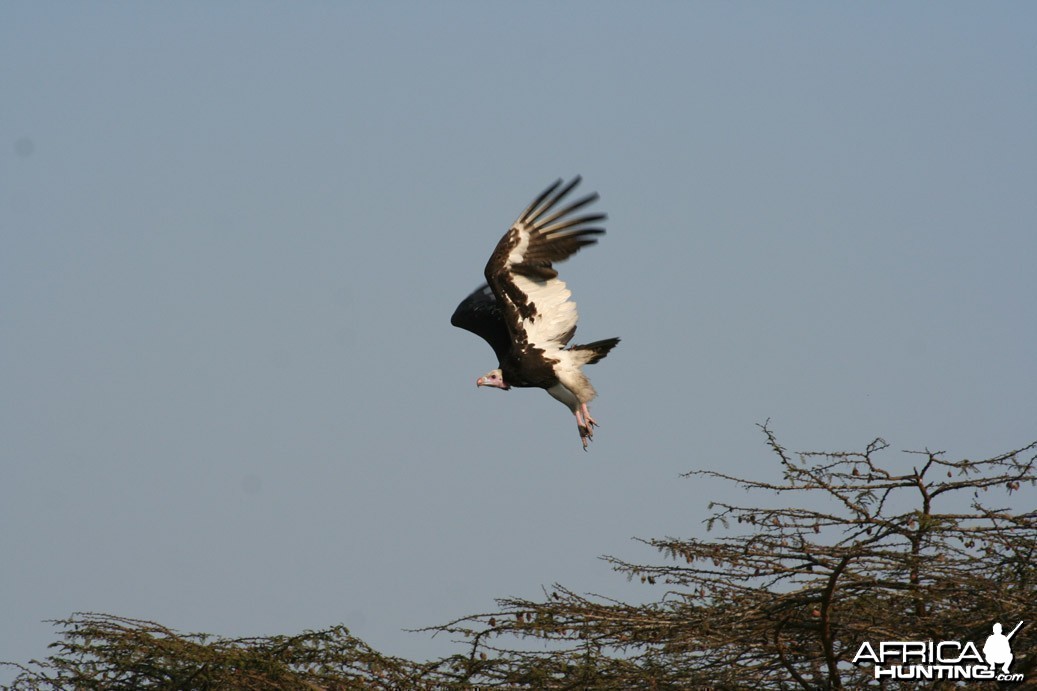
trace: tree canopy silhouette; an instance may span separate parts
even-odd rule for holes
[[[606,556],[613,569],[652,588],[649,603],[630,604],[553,585],[540,599],[504,598],[490,611],[422,630],[456,637],[460,651],[443,659],[419,663],[377,653],[340,627],[294,636],[230,640],[178,634],[151,623],[100,615],[77,615],[57,623],[64,634],[51,657],[23,668],[12,689],[75,688],[305,688],[309,689],[396,688],[678,688],[841,689],[876,684],[872,664],[852,662],[862,643],[885,641],[983,641],[995,622],[1037,622],[1037,512],[1006,507],[1007,499],[1032,501],[1037,443],[984,460],[949,460],[939,450],[890,455],[887,442],[878,438],[858,452],[788,452],[765,423],[761,427],[780,473],[761,468],[757,478],[741,478],[710,470],[694,470],[685,477],[734,483],[746,490],[745,503],[711,502],[705,521],[707,536],[644,540],[661,554],[660,564],[637,564]],[[1012,640],[1014,673],[1037,679],[1037,626],[1023,625]],[[882,679],[882,688],[942,688],[955,682]],[[980,680],[970,688],[999,688],[995,680]]]

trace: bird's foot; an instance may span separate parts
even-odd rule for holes
[[[592,424],[587,424],[583,415],[579,409],[575,411],[576,420],[581,439],[581,442],[585,451],[588,449],[588,443],[593,440],[593,429]]]
[[[601,425],[589,414],[589,409],[586,403],[582,403],[581,408],[582,416],[588,428],[592,428]]]

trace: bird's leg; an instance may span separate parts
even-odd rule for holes
[[[589,415],[584,404],[580,409],[578,409],[577,416],[578,420],[581,425],[581,433],[589,439],[592,440],[593,436],[593,427],[597,424]]]
[[[588,442],[591,441],[593,436],[591,428],[585,423],[581,410],[577,407],[574,411],[583,447],[585,451],[588,449]]]
[[[589,431],[591,429],[590,436],[593,436],[592,428],[599,425],[591,416],[587,405],[585,402],[581,404],[581,410],[587,426]]]

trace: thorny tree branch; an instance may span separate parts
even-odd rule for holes
[[[1010,497],[1037,480],[1034,470],[1036,443],[983,461],[946,460],[940,452],[924,451],[925,462],[905,473],[883,456],[890,444],[877,438],[861,452],[788,452],[765,423],[761,428],[782,469],[780,481],[761,476],[748,479],[706,469],[686,474],[722,480],[771,497],[803,496],[802,504],[744,505],[717,502],[704,522],[707,530],[723,529],[721,536],[643,540],[665,556],[667,564],[635,564],[607,556],[615,569],[647,585],[664,587],[659,600],[649,605],[627,605],[554,586],[542,601],[504,598],[494,613],[463,618],[436,630],[470,638],[472,654],[488,656],[479,682],[504,687],[537,671],[543,688],[566,688],[566,671],[592,660],[597,681],[633,685],[786,688],[791,684],[804,689],[856,687],[873,682],[869,670],[848,664],[862,641],[899,640],[975,640],[988,634],[993,620],[1037,620],[1034,556],[1037,552],[1037,514],[983,506],[980,496],[1000,486]],[[1024,628],[1012,650],[1032,652],[1037,632]],[[1036,655],[1018,654],[1015,669],[1032,670]],[[551,646],[548,652],[518,642],[542,641]],[[902,688],[919,688],[913,680]]]
[[[428,630],[466,641],[462,652],[423,664],[379,654],[341,627],[294,636],[234,640],[179,634],[155,623],[83,613],[57,623],[65,632],[49,659],[24,666],[12,689],[448,689],[497,688],[506,689],[691,688],[824,689],[857,688],[874,683],[869,667],[849,664],[861,642],[891,640],[981,640],[996,620],[1037,622],[1037,513],[982,501],[1002,493],[1032,507],[1037,443],[984,460],[947,460],[943,452],[921,451],[922,461],[908,472],[885,454],[890,445],[879,437],[859,452],[788,452],[766,423],[760,426],[780,472],[747,479],[707,469],[686,474],[739,485],[756,497],[756,502],[711,504],[700,535],[642,540],[662,554],[662,563],[636,564],[605,556],[613,568],[659,595],[647,604],[631,604],[554,585],[539,599],[503,598],[492,612],[466,616]],[[1037,677],[1037,626],[1024,626],[1013,639],[1013,671]],[[919,681],[883,680],[884,689],[920,689]]]

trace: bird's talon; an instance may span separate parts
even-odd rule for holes
[[[593,441],[593,432],[588,426],[578,423],[578,429],[580,434],[581,442],[585,451],[588,450],[589,442]]]

